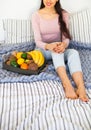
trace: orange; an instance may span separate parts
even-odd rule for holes
[[[22,69],[23,69],[27,70],[28,68],[28,64],[26,63],[22,63],[20,67]]]

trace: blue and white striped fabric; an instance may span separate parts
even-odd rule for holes
[[[65,98],[64,93],[63,87],[59,81],[47,80],[41,80],[43,81],[38,81],[31,83],[1,83],[0,86],[0,130],[91,130],[91,89],[88,89],[87,92],[88,96],[90,99],[88,103],[83,102],[79,99],[73,100]]]
[[[16,43],[27,42],[34,41],[34,39],[32,27],[31,20],[29,19],[2,19],[4,31],[5,31],[5,43],[12,44],[12,43]]]
[[[70,21],[69,26],[70,32],[72,36],[73,40],[74,40],[84,43],[91,43],[91,9],[84,9],[84,10],[77,12],[74,13],[70,15]]]

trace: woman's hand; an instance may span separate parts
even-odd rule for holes
[[[46,44],[45,49],[47,50],[54,51],[54,50],[58,45],[57,46],[58,42],[53,42],[55,43]]]
[[[65,50],[67,46],[67,44],[63,42],[53,42],[55,43],[47,44],[46,43],[45,49],[48,50],[53,51],[57,53],[63,53]]]
[[[63,53],[65,51],[66,47],[66,43],[62,42],[58,42],[60,43],[57,43],[57,45],[53,50],[54,52],[59,53]]]

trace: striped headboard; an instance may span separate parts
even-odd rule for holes
[[[33,41],[34,40],[32,28],[31,21],[29,20],[23,20],[9,19],[4,19],[3,22],[3,26],[5,31],[5,35],[6,39],[5,37],[5,43],[17,43],[26,42]]]

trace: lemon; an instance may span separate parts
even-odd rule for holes
[[[20,57],[21,59],[21,54],[22,56],[23,52],[17,52],[16,56],[18,60]]]
[[[17,62],[20,66],[23,62],[24,63],[25,60],[23,58],[19,58],[17,61]]]

